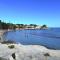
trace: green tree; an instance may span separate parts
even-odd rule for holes
[[[34,28],[38,27],[36,26],[38,25],[34,24]]]
[[[38,26],[35,24],[30,24],[30,26],[36,28]]]
[[[47,25],[43,25],[42,27],[47,27]]]
[[[2,29],[2,24],[1,26],[2,23],[0,19],[0,29]]]
[[[20,28],[24,28],[24,24],[20,24]]]
[[[41,29],[46,29],[47,27],[47,25],[43,25],[42,24]]]

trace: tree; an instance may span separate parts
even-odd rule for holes
[[[2,27],[1,23],[2,23],[0,19],[0,29],[2,29]]]
[[[47,25],[43,25],[42,27],[47,27]]]
[[[12,27],[12,29],[14,29],[15,30],[16,29],[16,25],[15,24],[13,24],[11,27]],[[13,27],[12,26],[13,26]]]
[[[47,27],[47,25],[43,25],[42,24],[41,29],[46,29]]]
[[[1,24],[3,29],[6,29],[6,23],[2,22]]]
[[[34,28],[38,27],[36,26],[38,25],[34,24]]]
[[[30,24],[30,26],[36,28],[38,26],[35,24]]]
[[[20,24],[20,28],[24,28],[24,24]]]

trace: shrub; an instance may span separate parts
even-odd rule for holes
[[[45,53],[44,56],[50,56],[50,54],[49,53]]]
[[[17,43],[11,40],[7,40],[7,41],[0,42],[3,44],[10,44]]]
[[[15,46],[14,45],[10,45],[10,46],[7,47],[11,49],[15,48]]]

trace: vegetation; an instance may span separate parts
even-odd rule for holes
[[[48,57],[51,55],[49,53],[45,53],[44,56],[45,56],[45,60],[48,60]]]
[[[45,53],[44,56],[50,56],[50,54],[49,53]]]
[[[10,45],[10,46],[7,47],[11,49],[15,48],[15,46],[14,45]]]
[[[0,29],[14,29],[14,31],[17,27],[19,29],[30,28],[34,28],[34,29],[39,26],[35,24],[26,25],[28,24],[18,24],[8,23],[2,22],[0,19]],[[45,25],[40,26],[42,27],[38,27],[42,29],[44,28],[44,29],[48,27]]]
[[[47,29],[47,25],[42,25],[40,29]]]
[[[17,42],[10,40],[1,42],[3,44],[13,44],[14,43],[15,44]]]

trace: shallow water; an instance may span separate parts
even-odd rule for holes
[[[48,48],[53,49],[60,49],[60,28],[50,28],[46,30],[21,30],[11,31],[6,34],[6,39],[11,40],[15,40],[13,41],[20,42],[21,44],[30,45],[42,45]]]

